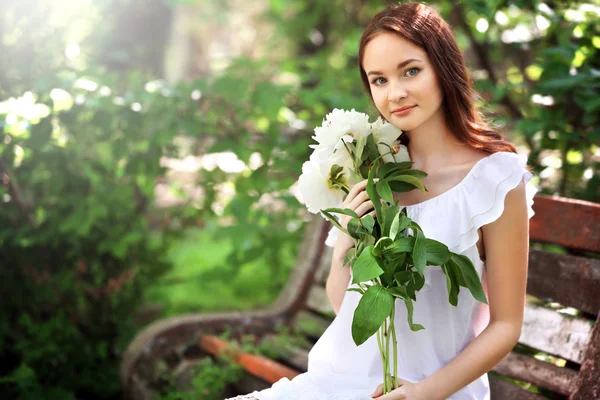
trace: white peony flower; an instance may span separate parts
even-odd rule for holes
[[[298,188],[303,201],[306,205],[309,212],[316,214],[322,209],[337,207],[341,206],[345,193],[340,188],[330,188],[329,173],[322,174],[322,166],[315,160],[309,160],[304,163],[302,167],[302,173],[299,178],[298,184]]]
[[[402,131],[394,125],[385,121],[379,116],[376,121],[371,124],[371,129],[373,133],[374,139],[376,139],[376,143],[383,142],[390,145],[397,140],[402,133]]]
[[[380,154],[390,153],[390,147],[392,147],[396,154],[387,154],[382,157],[385,162],[398,162],[411,161],[406,146],[400,144],[400,142],[396,139],[401,135],[402,131],[394,125],[385,121],[380,116],[371,126],[372,132]],[[382,142],[386,144],[381,144]]]
[[[344,142],[349,143],[361,136],[366,136],[370,134],[371,129],[371,125],[368,120],[368,115],[358,112],[353,109],[349,111],[339,109],[335,109],[328,114],[320,127],[315,128],[315,136],[311,137],[320,144],[308,146],[314,149],[327,149],[332,153],[340,150],[345,152]]]
[[[321,172],[324,176],[328,175],[331,168],[334,164],[341,165],[344,169],[344,173],[348,184],[351,186],[363,180],[362,177],[354,172],[354,164],[351,155],[344,149],[331,154],[325,149],[315,149],[311,155],[310,160],[318,163]]]

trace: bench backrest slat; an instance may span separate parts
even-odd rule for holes
[[[565,306],[572,307],[593,315],[597,314],[600,309],[600,259],[596,259],[553,253],[531,249],[529,256],[529,262],[527,292],[532,295],[542,300],[551,300]]]
[[[570,248],[594,252],[600,252],[600,204],[584,201],[554,196],[538,195],[534,199],[533,209],[535,214],[530,221],[530,239],[539,242],[556,244]]]

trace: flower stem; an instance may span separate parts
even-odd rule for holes
[[[385,364],[387,363],[386,356],[384,350],[382,341],[383,337],[382,338],[383,332],[383,326],[381,326],[377,331],[377,340],[380,353],[382,361],[384,364],[384,383],[383,381],[384,387],[384,395],[385,393],[385,389],[386,383],[385,376]]]
[[[395,328],[395,299],[392,307],[391,318],[390,328],[392,335],[393,349],[394,379],[392,388],[395,389],[397,386],[397,382],[396,380],[398,376],[397,373],[397,342]]]
[[[387,372],[386,376],[388,380],[388,392],[390,392],[393,390],[392,383],[390,375],[390,367],[389,363],[390,357],[390,329],[389,331],[390,326],[387,323],[387,319],[385,324],[386,328],[386,368]]]

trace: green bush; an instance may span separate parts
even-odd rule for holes
[[[132,74],[128,82],[135,90],[110,93],[109,85],[80,79],[67,88],[27,95],[0,103],[0,173],[2,177],[0,220],[0,290],[3,300],[0,322],[0,393],[11,398],[36,398],[38,391],[64,399],[68,394],[89,399],[110,397],[118,393],[118,366],[122,350],[139,327],[133,325],[132,316],[148,288],[171,268],[167,250],[189,222],[228,220],[228,224],[211,224],[214,238],[227,238],[231,243],[222,268],[203,279],[213,280],[239,270],[243,265],[261,258],[272,273],[262,289],[276,294],[288,278],[290,252],[296,249],[304,218],[299,202],[287,190],[295,180],[307,147],[303,140],[283,151],[274,150],[286,139],[279,135],[286,121],[278,117],[279,110],[269,98],[259,101],[240,97],[235,88],[242,79],[232,76],[218,77],[170,88],[160,82],[144,83]],[[174,144],[176,136],[184,136],[194,142],[187,151],[193,152],[201,145],[205,152],[234,151],[245,164],[255,152],[265,161],[262,167],[237,173],[225,173],[219,169],[199,171],[196,184],[204,188],[204,199],[167,210],[155,209],[155,185],[166,174],[160,158],[186,155]],[[237,113],[244,126],[235,119],[219,117],[230,108],[236,108],[245,101],[254,106]],[[231,200],[219,200],[219,186],[230,183],[239,193]],[[263,82],[260,89],[272,93],[284,90],[273,83]],[[279,210],[270,205],[257,206],[263,195],[271,195]],[[255,129],[254,124],[269,118],[272,122]],[[203,100],[194,99],[200,90]],[[240,147],[239,139],[248,141]],[[258,96],[254,90],[246,95]]]
[[[1,398],[34,397],[43,386],[44,398],[50,398],[53,387],[60,399],[68,398],[67,393],[87,398],[106,398],[118,391],[117,367],[121,349],[133,332],[128,321],[146,286],[168,270],[164,249],[175,235],[167,229],[152,237],[148,215],[154,194],[155,181],[163,171],[158,158],[167,152],[171,133],[157,131],[146,125],[152,122],[141,113],[115,102],[113,96],[91,93],[73,103],[66,92],[55,91],[48,94],[32,95],[4,103],[0,118],[4,122],[0,139],[0,172],[2,176],[0,223],[0,292],[3,300],[0,318],[0,375],[5,375],[1,388]]]

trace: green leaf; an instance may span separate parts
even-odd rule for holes
[[[425,280],[424,275],[421,274],[417,271],[412,271],[411,276],[414,285],[414,289],[418,291],[422,289],[425,283]]]
[[[359,218],[358,214],[353,210],[348,208],[340,209],[342,208],[328,208],[323,211],[326,211],[330,213],[335,213],[342,214],[350,216],[357,218]]]
[[[393,204],[394,203],[392,191],[387,181],[383,180],[381,180],[377,182],[375,186],[378,194],[382,198],[388,202]]]
[[[458,306],[458,295],[460,291],[460,286],[458,283],[457,275],[461,274],[457,268],[455,263],[448,262],[447,264],[441,266],[446,276],[446,281],[449,297],[449,302],[454,306]]]
[[[357,292],[363,294],[365,293],[365,291],[359,288],[349,288],[345,290],[348,292]]]
[[[397,173],[401,171],[405,171],[412,166],[412,162],[405,162],[397,163],[389,162],[391,163],[386,163],[381,166],[377,174],[377,178],[383,179],[393,174]]]
[[[377,257],[378,256],[385,250],[385,248],[393,244],[394,243],[392,239],[386,236],[384,236],[377,240],[377,241],[374,248],[374,253]]]
[[[426,253],[427,265],[441,266],[447,262],[451,258],[451,253],[446,245],[438,241],[431,239],[426,239]]]
[[[416,231],[414,248],[412,253],[414,264],[415,269],[422,275],[424,274],[424,270],[426,266],[427,256],[427,242],[425,237],[421,230]]]
[[[470,259],[466,256],[453,253],[450,260],[447,262],[456,264],[456,268],[460,270],[467,287],[475,299],[485,304],[488,304],[481,283],[480,279],[474,266]]]
[[[363,235],[368,233],[366,229],[361,225],[359,220],[358,218],[354,218],[350,220],[349,220],[347,225],[348,229],[348,235],[352,237],[353,238],[358,239],[360,240],[363,236]]]
[[[403,232],[407,227],[409,227],[412,221],[412,220],[405,215],[406,214],[401,212],[401,214],[400,223],[398,228],[399,232]]]
[[[387,254],[382,254],[382,258],[387,262],[391,262],[395,263],[396,267],[396,270],[403,269],[405,269],[406,260],[408,253],[399,253],[395,254],[385,253]]]
[[[388,183],[393,191],[394,192],[398,192],[402,193],[409,192],[416,189],[414,185],[403,182],[393,181],[388,181]]]
[[[352,283],[358,283],[371,280],[379,276],[384,272],[377,263],[377,259],[372,253],[374,246],[370,244],[370,246],[365,247],[358,257],[351,266],[353,277]]]
[[[389,261],[387,262],[382,260],[378,258],[378,262],[380,266],[384,272],[380,277],[382,284],[386,287],[393,285],[394,281],[394,274],[396,271],[397,263],[393,261]]]
[[[356,143],[355,156],[355,165],[359,166],[362,162],[362,158],[367,139],[366,137],[361,135],[358,139]]]
[[[406,183],[416,187],[420,189],[424,192],[428,192],[427,191],[421,180],[413,176],[405,175],[398,175],[390,178],[385,178],[389,181],[387,182],[397,181]]]
[[[366,189],[368,195],[374,206],[376,212],[377,220],[382,221],[381,203],[380,198],[377,194],[373,180],[375,173],[376,167],[374,164],[369,171],[367,184]]]
[[[385,210],[382,210],[382,214],[384,215],[382,235],[387,236],[389,236],[390,229],[394,219],[398,212],[397,208],[394,206],[390,206],[388,207],[386,203],[385,208]]]
[[[406,304],[408,315],[408,320],[409,326],[412,331],[417,331],[425,329],[422,325],[413,323],[413,305],[411,300],[409,299],[404,299],[405,304]]]
[[[392,296],[404,299],[408,299],[408,295],[405,287],[403,286],[394,286],[389,288],[388,287],[388,291]]]
[[[382,254],[384,257],[388,255],[394,256],[395,255],[401,253],[413,252],[414,247],[415,243],[415,237],[400,237],[395,240],[393,245],[387,248]]]
[[[357,248],[353,247],[349,249],[344,258],[343,266],[345,266],[349,264],[353,258],[355,258],[356,249]]]
[[[415,177],[419,179],[422,179],[428,176],[428,174],[422,170],[418,170],[408,169],[409,170],[404,170],[400,171],[397,175],[406,175]]]
[[[374,138],[372,134],[371,134],[367,136],[366,150],[368,154],[368,158],[372,161],[378,158],[379,157],[379,153],[378,148],[374,140]]]
[[[404,285],[410,281],[412,273],[411,271],[401,271],[394,274],[394,277],[397,281],[399,285]]]
[[[364,226],[371,235],[373,234],[373,230],[375,225],[375,221],[373,217],[371,215],[367,214],[361,218],[363,226]]]
[[[329,213],[329,212],[325,210],[321,210],[321,212],[325,218],[326,218],[336,227],[343,232],[349,235],[347,230],[341,226],[337,218]]]
[[[407,227],[412,229],[414,231],[418,231],[422,232],[423,231],[421,227],[415,222],[411,220],[410,220]]]
[[[355,311],[352,323],[352,336],[354,341],[357,346],[361,345],[379,329],[383,323],[390,315],[394,302],[393,296],[385,289],[379,285],[374,285],[369,288],[361,298]]]
[[[397,236],[405,230],[410,224],[411,220],[400,212],[395,215],[390,228],[389,237],[395,240]]]
[[[394,218],[390,228],[389,237],[393,239],[394,241],[399,231],[400,219],[401,215],[399,212]]]

